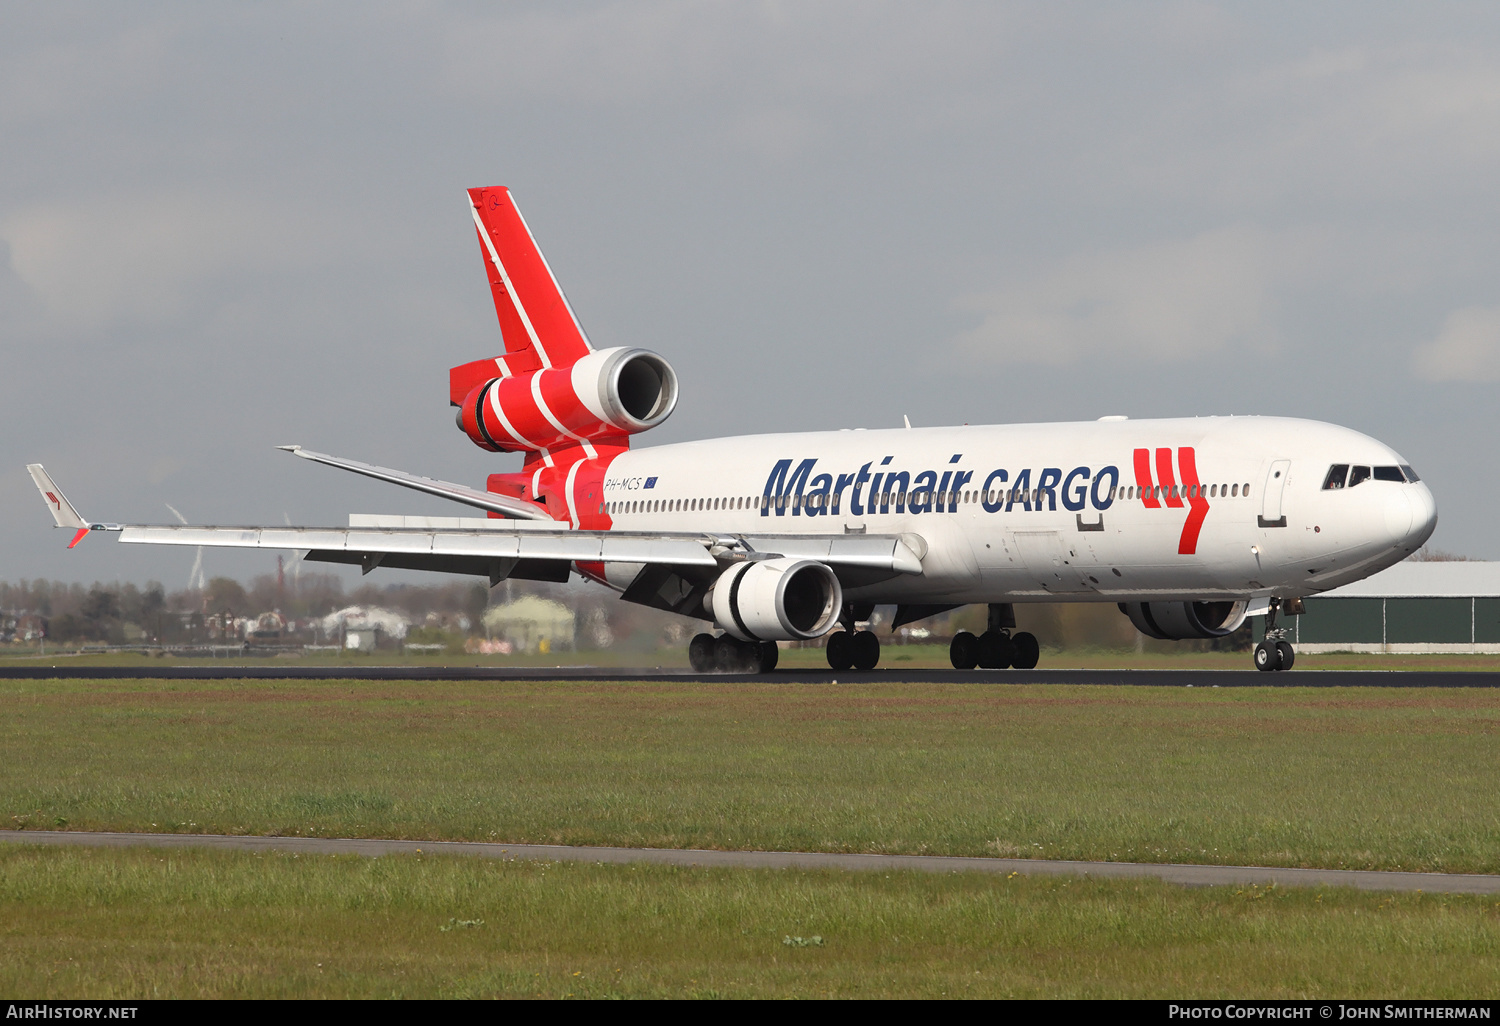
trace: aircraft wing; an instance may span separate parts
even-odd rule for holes
[[[578,530],[554,521],[408,516],[352,515],[349,528],[258,526],[127,525],[87,522],[68,501],[39,464],[28,467],[57,523],[77,530],[72,546],[92,531],[117,532],[122,543],[304,551],[306,560],[360,565],[366,573],[379,566],[488,576],[493,584],[508,577],[564,581],[573,562],[619,563],[661,567],[690,577],[712,579],[718,569],[735,560],[787,556],[827,562],[838,574],[921,574],[925,546],[916,536],[676,532]]]
[[[353,517],[375,523],[344,528],[145,526],[126,525],[119,528],[121,543],[301,550],[307,560],[359,564],[368,572],[378,566],[478,574],[497,581],[513,574],[520,563],[542,561],[565,564],[577,562],[625,563],[711,568],[733,559],[784,556],[817,560],[831,566],[890,572],[921,573],[921,561],[905,541],[896,536],[724,535],[689,533],[572,530],[565,525],[517,528],[440,524],[444,517]],[[426,526],[382,526],[392,521],[426,521]]]

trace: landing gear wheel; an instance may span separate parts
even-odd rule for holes
[[[1035,668],[1039,660],[1040,651],[1038,642],[1034,635],[1028,632],[1021,632],[1013,635],[1012,641],[1014,646],[1011,665],[1016,669],[1027,670]]]
[[[718,637],[714,642],[714,658],[715,668],[720,672],[744,672],[748,669],[749,657],[748,646],[730,635],[726,634]]]
[[[852,637],[847,631],[838,631],[829,635],[826,647],[826,657],[830,668],[836,671],[848,670],[852,667],[854,659]]]
[[[864,671],[872,670],[879,663],[880,651],[880,644],[876,635],[869,631],[860,631],[853,636],[852,643],[854,669]]]
[[[1015,656],[1015,647],[1010,637],[1003,632],[990,630],[981,635],[977,640],[978,666],[987,669],[1005,669],[1010,666]]]
[[[759,673],[768,673],[775,669],[779,659],[779,646],[773,641],[763,641],[758,643],[756,650],[758,662],[757,668]]]
[[[1292,669],[1295,659],[1295,652],[1293,646],[1287,642],[1282,640],[1275,643],[1280,657],[1278,670],[1285,671]]]
[[[967,670],[974,669],[978,663],[979,653],[979,640],[971,633],[963,630],[954,635],[950,644],[950,660],[953,667],[960,670]]]
[[[1281,669],[1282,655],[1277,644],[1271,641],[1263,641],[1256,645],[1253,656],[1256,669],[1260,671],[1269,672]]]
[[[715,640],[714,636],[706,633],[700,633],[691,639],[688,649],[690,665],[695,672],[704,673],[712,671],[715,666],[715,658],[714,654]]]

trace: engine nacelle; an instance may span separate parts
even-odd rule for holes
[[[678,377],[664,358],[647,350],[623,347],[593,352],[566,368],[542,369],[507,377],[493,377],[469,391],[460,404],[457,424],[476,444],[493,451],[533,451],[640,432],[660,424],[671,414],[678,397]]]
[[[1144,635],[1160,640],[1181,640],[1223,637],[1236,631],[1245,621],[1248,601],[1119,603],[1119,608]]]
[[[719,626],[740,640],[805,640],[822,636],[836,623],[843,604],[841,586],[833,571],[824,563],[787,557],[737,563],[724,572],[715,583],[705,602]]]

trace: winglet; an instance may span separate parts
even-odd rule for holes
[[[40,464],[30,464],[27,468],[54,518],[56,526],[80,529],[86,532],[89,526]]]
[[[86,522],[40,464],[30,464],[27,468],[44,499],[55,520],[55,526],[75,529],[75,534],[67,547],[72,550],[96,527]],[[97,525],[99,529],[105,529],[105,525]]]

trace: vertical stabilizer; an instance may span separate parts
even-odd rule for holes
[[[515,373],[538,368],[567,367],[593,349],[519,211],[509,190],[505,186],[470,189],[468,194],[506,349],[504,372]]]

